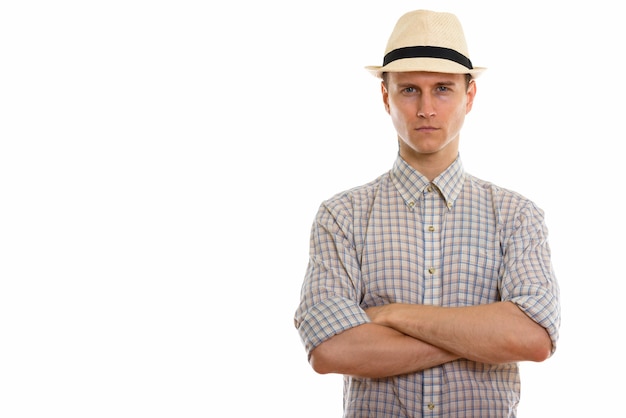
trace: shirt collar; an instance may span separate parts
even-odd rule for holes
[[[392,181],[405,202],[412,209],[428,187],[433,185],[437,188],[447,204],[448,208],[452,208],[463,186],[465,174],[460,156],[445,170],[431,182],[424,176],[412,167],[399,155],[398,156],[391,171]]]

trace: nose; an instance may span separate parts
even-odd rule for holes
[[[417,115],[420,118],[431,118],[436,116],[436,112],[435,112],[430,99],[425,94],[421,99],[419,105]]]

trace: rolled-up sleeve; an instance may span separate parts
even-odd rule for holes
[[[559,330],[561,321],[560,292],[551,261],[551,253],[548,241],[548,231],[544,221],[543,211],[535,206],[532,202],[527,202],[515,215],[512,222],[506,227],[511,229],[505,234],[508,238],[505,244],[504,259],[504,266],[505,270],[501,292],[503,300],[508,300],[514,303],[533,320],[546,329],[552,341],[552,354],[555,352],[559,336]]]
[[[300,303],[295,313],[294,322],[308,355],[318,345],[333,336],[353,327],[369,322],[369,318],[359,304],[363,293],[360,270],[353,237],[349,197],[335,201],[322,204],[316,216],[311,232],[309,261],[301,291]]]

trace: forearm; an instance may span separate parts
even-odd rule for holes
[[[414,372],[436,366],[460,358],[458,356],[446,351],[387,327],[369,323],[361,325],[350,329],[339,334],[322,343],[311,352],[310,362],[315,371],[319,373],[334,373],[371,378],[382,378]]]
[[[404,304],[392,304],[367,310],[373,322],[384,325],[470,360],[496,364],[528,360],[542,361],[549,356],[551,345],[550,338],[545,330],[529,318],[512,302],[499,302],[493,304],[465,307],[444,307]]]

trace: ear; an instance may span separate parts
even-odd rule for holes
[[[387,113],[390,113],[389,100],[389,94],[384,82],[381,81],[381,92],[384,105],[385,109]]]
[[[467,90],[466,114],[468,114],[471,110],[473,106],[473,102],[477,91],[476,87],[476,83],[475,80],[471,80]]]

